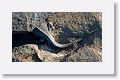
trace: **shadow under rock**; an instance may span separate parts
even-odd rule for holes
[[[27,44],[39,44],[40,42],[40,37],[36,37],[32,32],[22,31],[12,31],[12,48],[16,47]]]
[[[48,50],[44,48],[47,48],[52,49],[48,51],[51,52],[56,53],[60,51],[62,49],[58,49],[60,48],[54,46],[47,41],[42,37],[35,36],[32,32],[22,31],[16,31],[18,32],[13,31],[12,34],[12,48],[27,44],[33,44],[40,45],[38,47],[43,50],[47,50],[46,51]]]
[[[45,43],[46,42],[41,42],[40,39],[40,37],[35,36],[32,32],[22,31],[12,31],[12,47],[14,50],[16,46],[17,47],[27,44],[36,44],[37,45]],[[43,61],[39,59],[37,55],[38,54],[32,54],[32,60],[35,62],[41,62]],[[21,62],[17,57],[16,58],[12,58],[12,62]],[[20,54],[22,55],[26,55],[28,54],[22,53]],[[14,53],[13,55],[15,55]]]
[[[33,62],[43,62],[38,56],[37,54],[33,54],[32,59],[33,60],[35,61]]]

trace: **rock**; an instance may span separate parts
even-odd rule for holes
[[[48,12],[34,12],[36,13],[32,12],[13,12],[12,15],[12,31],[32,31],[34,27],[38,26],[35,24],[38,23],[44,22],[44,18],[45,19],[50,15],[52,15],[52,13]],[[36,15],[39,17],[35,17],[35,13]],[[38,20],[35,20],[36,19]]]
[[[53,52],[52,53],[53,49],[52,49],[46,45],[40,45],[39,48],[36,47],[37,54],[40,59],[44,62],[58,62],[66,56],[65,54],[59,53],[57,54]]]
[[[13,42],[12,58],[13,62],[57,62],[101,62],[102,60],[102,13],[98,12],[57,12],[53,13],[47,12],[42,13],[22,12],[13,12],[12,16],[12,20]],[[79,38],[83,38],[81,39],[83,40],[67,48],[63,49],[56,48],[48,44],[47,41],[45,41],[41,43],[42,37],[40,38],[37,37],[31,33],[34,27],[39,27],[40,23],[44,22],[47,17],[48,22],[52,22],[55,27],[55,28],[51,33],[54,37],[57,42],[62,44],[71,42]],[[96,31],[94,32],[88,35],[88,33],[92,31]]]
[[[43,51],[42,49],[38,48],[38,46],[34,44],[28,44],[24,45],[21,46],[17,47],[16,46],[13,50],[12,57],[13,62],[39,62],[37,61],[42,62],[54,62],[52,61],[59,62],[61,58],[62,59],[63,59],[65,55],[63,54],[59,54],[51,53],[47,51]]]
[[[27,45],[22,45],[18,47],[13,48],[12,53],[12,61],[15,62],[35,62],[42,61],[36,56],[37,55],[35,49],[33,47],[37,45],[31,44],[25,44]],[[34,59],[35,56],[37,57],[35,58]]]
[[[69,54],[69,56],[65,57],[63,61],[74,62],[78,61],[83,62],[102,61],[102,59],[101,54],[98,54],[102,52],[102,34],[101,36],[102,32],[102,14],[98,12],[94,12],[88,13],[90,12],[77,13],[72,12],[70,13],[61,13],[58,12],[48,17],[48,21],[53,23],[54,27],[55,25],[55,30],[51,33],[53,33],[53,35],[58,43],[66,43],[70,42],[79,38],[83,38],[83,40],[77,44],[71,49],[70,47],[70,49],[61,51],[60,53]],[[85,32],[86,33],[93,31],[95,30],[97,31],[93,33],[89,35],[88,35],[85,37],[83,36]]]
[[[99,18],[101,13],[86,13],[88,12],[82,13],[77,13],[73,12],[69,13],[58,13],[60,12],[56,13],[52,14],[54,15],[48,16],[48,20],[49,22],[53,22],[54,26],[55,26],[55,30],[53,31],[54,35],[52,35],[56,38],[57,36],[59,40],[58,41],[59,43],[63,42],[61,43],[66,43],[66,41],[69,42],[69,40],[67,40],[72,38],[74,40],[73,38],[77,38],[81,37],[82,33],[86,32],[90,32],[94,30],[100,31],[98,32],[101,33],[101,27],[100,29],[101,25],[100,26],[101,22],[101,21],[98,17],[99,15]]]

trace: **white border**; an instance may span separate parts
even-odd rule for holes
[[[0,11],[1,9],[0,16],[0,28],[1,26],[0,33],[1,38],[0,41],[0,73],[7,74],[114,74],[114,5],[112,1],[112,0],[69,0],[18,0],[2,0],[4,1],[0,2]],[[31,62],[15,63],[11,62],[12,52],[12,28],[12,12],[22,12],[20,11],[25,12],[102,12],[102,46],[103,44],[102,51],[102,62],[59,62],[41,62],[36,63]]]

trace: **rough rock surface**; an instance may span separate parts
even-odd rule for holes
[[[98,12],[58,12],[52,13],[48,12],[40,13],[35,13],[23,12],[25,13],[19,12],[13,12],[12,17],[12,38],[13,45],[12,43],[13,48],[12,53],[12,61],[15,62],[98,62],[102,61],[102,13]],[[51,33],[54,37],[57,42],[60,43],[68,43],[75,40],[79,38],[83,38],[81,39],[83,40],[75,44],[74,45],[64,49],[60,49],[48,44],[48,42],[43,40],[44,39],[40,38],[37,37],[33,34],[31,32],[35,26],[39,27],[39,23],[45,22],[46,17],[50,23],[51,21],[55,27],[55,28]],[[94,32],[88,35],[88,33],[92,31],[96,31]],[[36,14],[37,16],[37,17],[35,16]]]
[[[12,15],[12,31],[32,31],[33,28],[36,27],[36,20],[34,19],[37,19],[39,23],[45,22],[44,21],[44,19],[48,17],[50,15],[51,15],[53,14],[49,12],[37,13],[36,12],[37,16],[37,17],[33,14],[35,13],[30,12],[13,12]]]

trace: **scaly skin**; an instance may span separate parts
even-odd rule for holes
[[[65,44],[60,44],[56,42],[54,38],[50,33],[49,31],[46,23],[41,23],[41,25],[38,29],[38,27],[34,28],[32,32],[36,35],[36,36],[45,38],[46,40],[55,46],[61,48],[65,48],[70,46],[73,45],[73,44],[78,42],[82,40],[81,38],[72,42]]]

